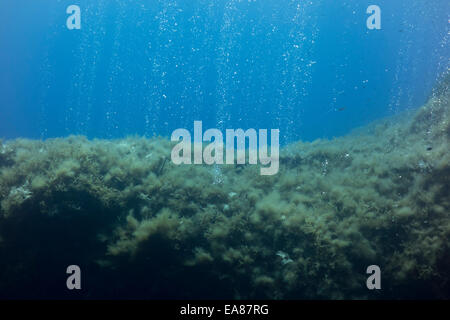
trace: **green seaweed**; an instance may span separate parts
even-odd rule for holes
[[[17,269],[45,262],[49,255],[67,257],[64,230],[70,230],[71,254],[80,260],[79,264],[94,266],[123,297],[254,298],[293,299],[308,298],[449,298],[450,268],[450,218],[450,198],[448,194],[450,178],[450,135],[449,92],[441,87],[420,110],[381,120],[336,139],[294,143],[280,150],[280,172],[274,176],[261,176],[254,165],[222,167],[223,183],[216,182],[214,167],[203,165],[175,165],[168,161],[173,144],[166,139],[133,137],[117,140],[90,140],[79,136],[41,141],[19,139],[0,144],[0,291],[4,296],[22,296],[27,283],[21,282]],[[372,264],[381,265],[383,272],[383,282],[388,289],[375,296],[365,288],[365,268]],[[108,287],[98,285],[92,293],[94,297],[108,297]],[[25,237],[50,239],[45,247]],[[125,290],[127,286],[137,289],[133,294]]]

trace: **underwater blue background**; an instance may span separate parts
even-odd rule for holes
[[[339,136],[381,117],[421,106],[426,101],[439,75],[448,68],[449,1],[352,0],[348,1],[234,0],[169,0],[159,1],[91,0],[49,1],[14,0],[0,2],[0,138],[45,138],[81,134],[93,138],[117,138],[135,134],[149,136],[158,135],[169,136],[173,130],[181,127],[192,130],[194,120],[203,120],[203,128],[280,128],[281,143]],[[82,12],[82,30],[68,30],[66,26],[66,8],[72,4],[80,5]],[[382,12],[382,30],[366,29],[367,7],[372,4],[380,5]]]

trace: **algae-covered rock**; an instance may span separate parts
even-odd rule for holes
[[[449,92],[444,80],[425,106],[416,111],[376,122],[345,137],[308,143],[298,142],[281,149],[279,174],[272,176],[260,176],[257,166],[222,166],[221,182],[217,182],[215,168],[207,165],[174,165],[170,160],[172,143],[166,139],[133,137],[117,140],[90,140],[78,136],[40,141],[20,139],[0,144],[0,297],[71,297],[64,288],[66,266],[79,264],[88,279],[84,285],[86,298],[243,298],[303,299],[308,298],[450,298],[450,203]],[[366,289],[366,267],[374,264],[382,267],[383,291],[374,293]]]

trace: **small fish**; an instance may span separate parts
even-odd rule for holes
[[[430,147],[426,147],[428,148],[425,150],[430,151],[434,148]]]
[[[346,110],[346,107],[340,107],[342,108],[339,108],[336,110],[340,112]]]

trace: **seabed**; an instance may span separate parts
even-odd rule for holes
[[[217,179],[217,167],[205,165],[175,165],[169,160],[173,143],[167,139],[131,137],[119,140],[91,140],[78,136],[42,141],[20,139],[3,142],[0,147],[0,298],[133,298],[324,299],[450,298],[450,145],[449,81],[420,110],[381,120],[337,139],[295,143],[280,149],[279,173],[272,176],[261,176],[257,165],[222,165]],[[65,288],[67,265],[80,265],[83,278],[82,290],[77,295]],[[366,268],[371,265],[381,266],[382,290],[371,291],[366,288]]]

